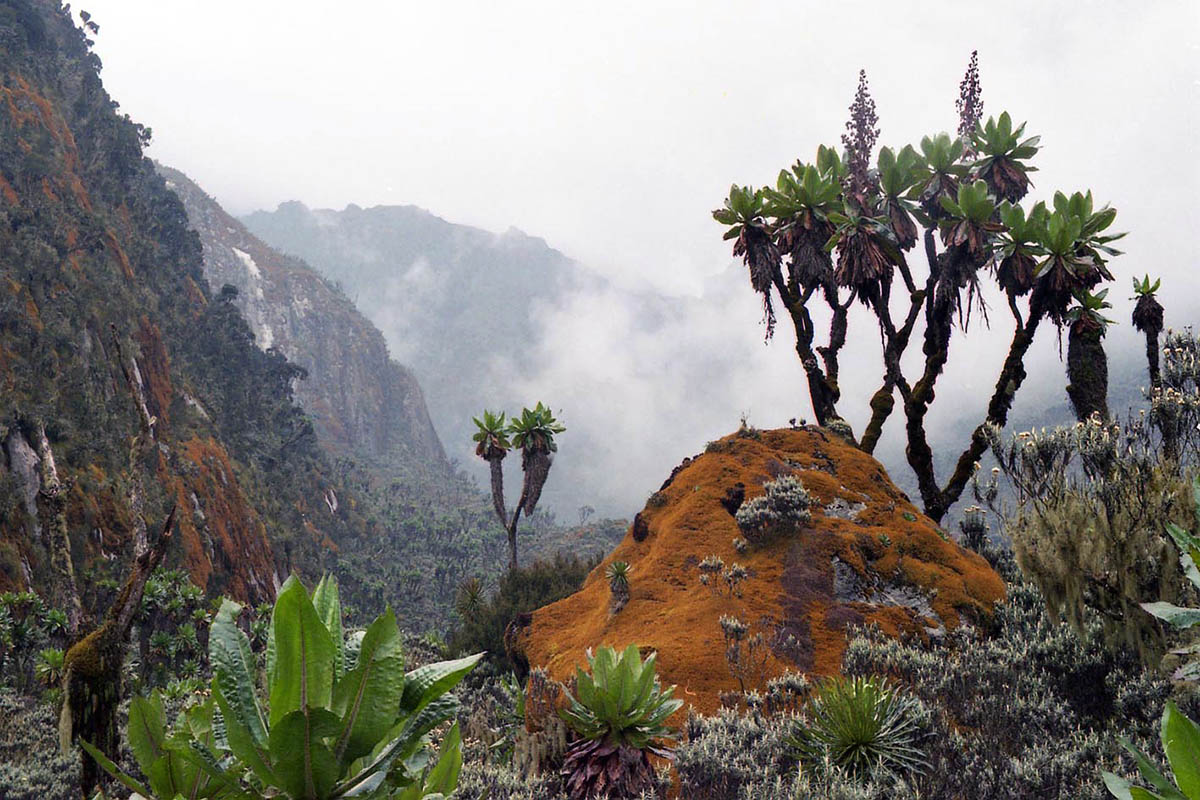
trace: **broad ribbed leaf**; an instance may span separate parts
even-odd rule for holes
[[[226,599],[222,603],[209,631],[209,655],[214,674],[214,682],[225,700],[221,710],[228,724],[235,723],[248,733],[255,749],[265,749],[267,741],[265,721],[255,692],[256,663],[247,638],[237,625],[236,620],[242,609],[241,605]]]
[[[461,738],[458,724],[455,723],[441,743],[439,760],[424,781],[426,792],[448,795],[457,787],[458,779],[462,765]]]
[[[1190,800],[1180,793],[1162,773],[1138,750],[1127,740],[1121,737],[1120,742],[1134,758],[1140,774],[1161,796],[1165,800]],[[1134,797],[1138,797],[1139,788],[1134,786],[1131,791]],[[1159,795],[1150,795],[1154,798]]]
[[[248,728],[238,721],[215,676],[212,685],[212,693],[224,720],[226,740],[230,751],[259,777],[265,784],[274,785],[277,779],[270,765],[270,755],[266,739],[260,744],[256,743]]]
[[[361,760],[352,766],[352,776],[340,782],[334,790],[333,797],[353,797],[367,795],[380,785],[384,777],[397,761],[406,762],[422,745],[424,736],[436,726],[449,719],[456,713],[458,706],[457,700],[452,696],[443,695],[426,705],[420,712],[407,718],[388,733],[386,745],[378,749],[373,757]]]
[[[1190,800],[1200,800],[1200,728],[1180,712],[1173,702],[1168,701],[1162,722],[1162,737],[1164,748],[1179,790]]]
[[[77,741],[81,747],[96,761],[98,765],[128,789],[144,797],[153,797],[152,792],[134,778],[121,771],[112,761],[99,750],[82,738]]]
[[[341,717],[340,730],[334,745],[334,752],[343,763],[370,753],[396,722],[405,688],[404,660],[401,637],[393,612],[390,608],[372,623],[362,640],[355,668],[347,673],[337,682],[333,694],[332,710]]]
[[[344,654],[345,638],[342,623],[342,612],[336,579],[331,576],[323,576],[312,595],[312,601],[317,613],[327,629],[334,644],[334,679],[342,677],[344,669]]]
[[[417,668],[406,675],[405,685],[401,707],[409,713],[415,712],[454,687],[477,663],[483,656],[483,652],[456,660],[438,662]]]
[[[328,630],[318,616],[305,588],[295,577],[290,577],[277,596],[273,621],[276,654],[274,680],[270,689],[270,711],[269,722],[272,729],[284,716],[301,709],[328,708],[332,694],[334,645]]]
[[[331,711],[311,707],[307,711],[293,710],[270,727],[270,748],[274,763],[274,770],[278,779],[275,785],[284,790],[293,798],[303,798],[307,800],[321,800],[328,797],[339,776],[339,764],[331,749],[322,741],[336,736],[340,720]]]
[[[130,702],[127,735],[130,748],[143,772],[147,772],[153,763],[165,754],[164,743],[166,739],[166,721],[160,695],[156,690],[149,698],[138,696],[133,697]]]

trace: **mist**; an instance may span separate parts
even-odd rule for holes
[[[149,155],[190,173],[235,214],[298,199],[313,207],[414,203],[449,219],[499,232],[515,225],[593,269],[604,281],[534,308],[542,335],[528,374],[498,354],[486,382],[510,396],[550,401],[569,427],[545,496],[563,515],[584,501],[613,513],[632,514],[680,460],[740,423],[772,428],[812,414],[788,321],[764,344],[760,304],[710,216],[733,182],[758,185],[840,135],[860,66],[867,71],[880,116],[881,144],[898,147],[955,125],[954,98],[971,49],[979,49],[985,116],[1007,110],[1042,139],[1030,201],[1087,188],[1119,210],[1114,229],[1131,231],[1111,265],[1114,327],[1106,342],[1114,360],[1141,347],[1129,324],[1131,276],[1162,276],[1168,326],[1192,322],[1200,290],[1192,197],[1200,187],[1196,138],[1200,93],[1200,10],[1194,2],[1045,4],[960,4],[939,14],[918,2],[856,4],[852,17],[834,5],[811,3],[610,4],[589,8],[547,3],[471,4],[158,2],[147,0],[92,0],[106,85],[125,111],[155,130]],[[1008,311],[993,298],[991,331],[979,322],[955,343],[930,421],[932,438],[979,420],[1011,335]],[[859,430],[881,373],[878,332],[870,318],[856,316],[843,358],[842,411]],[[1015,427],[1066,397],[1054,330],[1042,329],[1030,357],[1030,375],[1011,417]],[[404,281],[437,282],[436,265],[412,264],[393,288],[396,318],[403,318]],[[896,419],[879,450],[900,480],[904,471]],[[403,324],[384,328],[394,356],[406,360]],[[469,441],[444,442],[464,465],[473,463]]]

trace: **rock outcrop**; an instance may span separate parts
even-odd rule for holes
[[[850,628],[873,623],[889,634],[931,638],[962,625],[982,625],[1005,594],[1002,580],[979,555],[962,548],[911,504],[872,457],[820,428],[737,433],[711,444],[705,453],[684,462],[650,500],[618,547],[592,572],[579,592],[533,613],[513,629],[513,646],[531,666],[545,666],[556,680],[566,680],[583,661],[585,649],[604,644],[658,651],[661,678],[680,687],[678,695],[703,713],[715,710],[721,693],[739,688],[728,664],[720,617],[737,616],[748,626],[747,637],[762,633],[765,657],[757,681],[789,669],[820,675],[838,673]],[[754,546],[734,542],[743,535],[734,517],[740,504],[763,494],[763,484],[785,475],[795,475],[813,497],[810,522]],[[728,567],[739,563],[747,572],[733,596],[701,584],[701,562],[714,554]],[[605,568],[614,561],[629,562],[629,600],[619,612],[611,614]]]

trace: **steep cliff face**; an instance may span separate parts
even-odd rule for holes
[[[434,471],[448,469],[442,447],[430,419],[421,388],[409,369],[391,360],[382,335],[354,306],[352,302],[305,263],[268,247],[225,211],[182,172],[159,165],[159,171],[184,204],[190,225],[199,235],[204,255],[204,272],[214,292],[229,284],[239,291],[233,302],[241,310],[261,349],[275,348],[308,374],[296,387],[295,398],[314,420],[320,442],[343,453],[412,461]]]
[[[429,398],[433,422],[451,454],[470,462],[471,417],[479,413],[482,402],[506,408],[544,398],[511,397],[515,377],[531,374],[542,331],[538,320],[539,308],[598,278],[544,242],[514,229],[499,235],[473,227],[451,223],[415,206],[382,206],[365,209],[352,205],[341,211],[310,209],[298,202],[288,202],[273,212],[256,212],[244,218],[247,228],[272,247],[302,258],[329,279],[338,283],[368,318],[380,328],[397,357],[412,366]]]
[[[361,536],[368,528],[348,501],[335,508],[321,499],[333,494],[348,498],[316,443],[312,426],[291,398],[299,370],[276,351],[262,351],[236,308],[207,289],[199,239],[189,230],[183,206],[140,151],[149,132],[117,113],[98,76],[99,62],[66,10],[50,0],[7,0],[0,8],[0,449],[0,587],[58,591],[65,560],[81,577],[81,591],[97,577],[122,573],[130,553],[176,504],[179,527],[167,561],[185,566],[200,585],[253,601],[270,598],[277,577],[297,565],[316,572],[339,541]]]
[[[586,649],[606,644],[622,648],[630,644],[658,652],[663,682],[678,684],[687,703],[708,714],[718,708],[720,693],[739,688],[727,658],[728,644],[721,618],[734,615],[746,625],[741,642],[747,688],[762,688],[762,680],[789,668],[823,676],[839,672],[850,628],[874,624],[887,634],[936,638],[963,624],[982,625],[1005,594],[1002,580],[979,555],[961,548],[908,501],[874,458],[818,428],[730,435],[676,469],[635,520],[622,543],[592,572],[579,592],[520,619],[510,628],[514,649],[533,666],[545,666],[556,680],[566,680],[583,661]],[[785,475],[795,476],[813,497],[810,521],[757,546],[734,543],[742,535],[734,515],[740,504],[762,494],[764,483]],[[614,606],[605,571],[614,560],[629,563],[629,595],[623,607]],[[746,572],[732,593],[721,574],[710,574],[708,586],[701,584],[705,560],[716,556],[727,570],[738,563]],[[750,640],[761,635],[761,645],[748,657]]]

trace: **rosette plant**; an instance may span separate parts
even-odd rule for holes
[[[454,790],[461,765],[461,741],[456,723],[444,736],[437,755],[429,747],[430,732],[455,716],[458,703],[448,692],[470,671],[483,654],[422,666],[406,673],[400,632],[390,608],[358,636],[344,636],[336,582],[324,578],[311,595],[294,576],[282,586],[273,608],[264,680],[260,683],[249,641],[236,622],[242,606],[225,599],[210,629],[211,693],[202,701],[185,709],[169,730],[160,694],[137,698],[130,705],[128,741],[147,783],[124,773],[90,743],[80,741],[85,750],[125,787],[143,797],[170,800],[180,797],[246,800],[267,797],[331,800],[344,797],[409,800],[446,797]]]
[[[1132,315],[1132,322],[1135,328],[1144,335],[1146,342],[1146,352],[1151,386],[1156,389],[1161,387],[1161,374],[1159,360],[1159,338],[1164,328],[1164,310],[1156,295],[1161,285],[1161,280],[1152,281],[1147,274],[1143,280],[1132,279],[1136,302]]]
[[[493,506],[499,520],[506,529],[510,547],[510,566],[515,568],[518,562],[516,536],[519,519],[523,510],[528,515],[533,514],[552,465],[553,453],[557,452],[556,435],[566,431],[565,427],[555,419],[551,410],[539,401],[534,408],[524,408],[519,415],[514,415],[506,425],[504,412],[497,414],[484,410],[482,417],[472,418],[478,429],[472,438],[477,444],[475,453],[490,465]],[[524,479],[520,497],[510,517],[504,495],[502,462],[511,448],[521,451]]]
[[[843,431],[866,453],[874,450],[894,412],[902,412],[906,455],[928,516],[939,521],[963,493],[988,445],[987,430],[1005,426],[1016,396],[1027,375],[1023,362],[1044,320],[1062,330],[1079,292],[1098,293],[1112,277],[1106,260],[1120,253],[1110,245],[1123,234],[1108,233],[1116,212],[1108,206],[1097,209],[1089,192],[1055,194],[1053,204],[1022,205],[1041,142],[1006,112],[984,120],[978,61],[974,54],[960,87],[958,136],[943,131],[922,137],[919,145],[874,149],[881,130],[865,75],[860,73],[840,151],[822,145],[813,164],[799,164],[780,173],[773,188],[736,185],[714,217],[748,268],[752,288],[761,296],[770,340],[780,302],[795,331],[796,350],[817,424]],[[965,330],[977,306],[991,329],[998,326],[986,315],[987,279],[994,279],[1012,317],[1011,340],[981,419],[946,474],[939,475],[926,421],[949,359],[955,329]],[[840,360],[847,343],[881,339],[880,383],[868,402],[869,415],[860,432],[838,412],[841,398]],[[863,317],[850,318],[847,311],[856,298],[868,306],[878,331],[850,331]],[[1104,361],[1098,337],[1088,341],[1092,359]],[[828,336],[819,337],[818,320],[828,320]],[[827,233],[823,254],[814,248],[816,238]],[[907,292],[892,291],[897,273]]]
[[[1065,318],[1068,328],[1068,354],[1067,365],[1069,380],[1067,392],[1079,419],[1085,419],[1096,413],[1106,419],[1109,415],[1107,400],[1108,375],[1102,340],[1112,320],[1102,314],[1112,306],[1105,299],[1109,290],[1105,289],[1094,294],[1085,290],[1076,293],[1076,305],[1069,310]]]
[[[560,713],[571,729],[582,738],[570,746],[562,770],[572,800],[589,800],[593,798],[633,798],[653,786],[654,773],[649,754],[671,759],[674,752],[663,743],[676,737],[665,721],[682,706],[682,701],[673,698],[674,686],[661,690],[656,674],[656,653],[643,661],[636,646],[631,644],[620,655],[610,646],[601,647],[594,656],[588,651],[590,674],[576,668],[576,696],[567,695],[568,705]]]
[[[512,448],[508,435],[505,412],[501,412],[497,415],[485,409],[480,417],[472,418],[478,429],[472,438],[476,445],[476,454],[489,463],[491,484],[494,507],[503,524],[507,524],[505,518],[503,486],[503,471],[502,462]]]
[[[972,137],[974,150],[980,157],[972,166],[974,173],[986,182],[992,193],[999,198],[1016,203],[1024,197],[1030,185],[1028,174],[1037,168],[1024,163],[1038,152],[1039,135],[1022,140],[1026,122],[1013,130],[1011,116],[1004,111],[998,119],[989,118],[985,124],[977,123]]]

